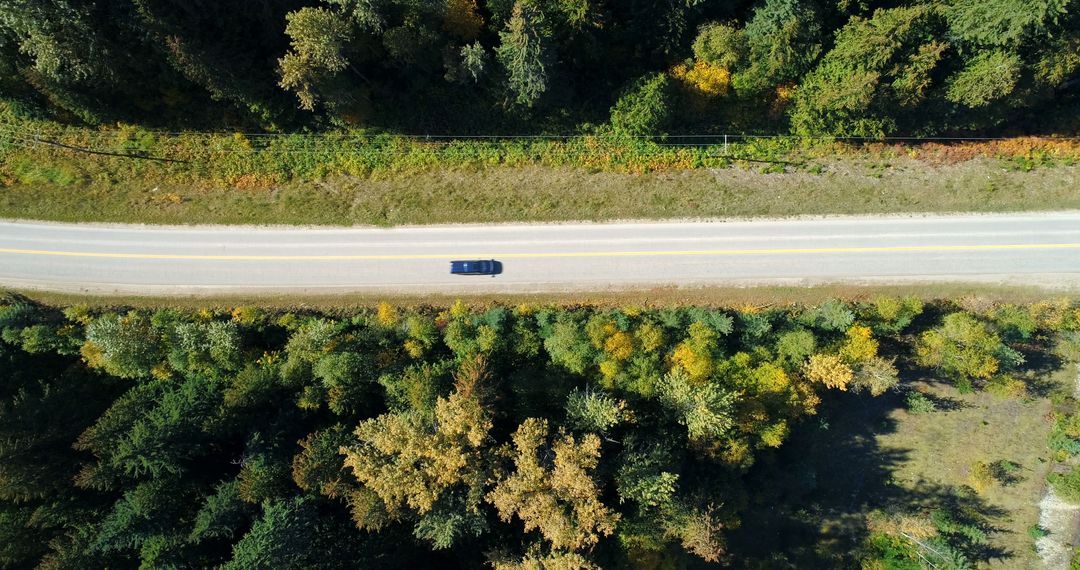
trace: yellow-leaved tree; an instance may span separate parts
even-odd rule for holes
[[[513,457],[514,470],[499,480],[494,489],[487,494],[487,500],[494,505],[503,521],[508,523],[515,515],[522,520],[526,531],[538,530],[554,549],[575,551],[595,545],[601,536],[611,536],[620,516],[604,505],[599,496],[600,489],[592,474],[600,460],[600,439],[594,434],[587,434],[578,439],[571,435],[560,432],[549,444],[553,459],[550,468],[541,462],[540,453],[549,443],[549,425],[545,419],[529,418],[522,423],[512,436],[513,449],[505,448],[504,453]]]
[[[391,511],[407,507],[421,514],[430,511],[443,492],[455,485],[463,485],[471,492],[479,492],[484,482],[483,463],[481,449],[492,424],[487,414],[477,402],[457,392],[446,398],[438,398],[435,410],[435,420],[432,425],[422,421],[418,415],[406,412],[385,414],[361,423],[355,432],[360,444],[342,448],[346,463],[360,482],[377,493]]]
[[[942,325],[922,334],[916,346],[917,361],[921,365],[938,369],[947,376],[957,381],[969,381],[973,379],[989,379],[1002,368],[1002,358],[1009,365],[1020,364],[1023,360],[1022,356],[1002,343],[1000,336],[968,313],[953,313],[944,317]]]
[[[702,97],[711,98],[726,95],[729,89],[731,76],[729,71],[726,67],[710,62],[702,60],[696,60],[693,65],[679,64],[672,71],[672,75],[679,80],[695,93]]]
[[[671,356],[673,370],[680,369],[685,372],[692,382],[702,382],[710,377],[714,369],[714,354],[717,349],[719,336],[712,328],[702,322],[694,322],[689,326],[687,339],[677,345]]]
[[[877,356],[879,345],[878,341],[874,339],[870,328],[862,325],[855,325],[846,330],[844,343],[840,347],[839,356],[846,363],[853,366],[867,361]]]
[[[376,495],[389,517],[396,518],[406,509],[420,515],[415,534],[431,541],[436,548],[448,548],[459,535],[466,533],[479,534],[485,528],[480,507],[490,472],[487,445],[492,424],[489,412],[485,406],[486,377],[483,359],[463,364],[458,374],[455,391],[448,397],[436,400],[433,422],[412,410],[385,414],[361,423],[355,431],[359,443],[341,448],[345,464],[364,488]],[[456,514],[452,524],[432,523],[425,515],[434,512],[432,520],[445,519],[439,515]]]
[[[815,354],[810,357],[803,368],[803,372],[807,379],[823,384],[827,387],[846,391],[854,378],[854,373],[850,366],[844,362],[841,357],[829,354]]]

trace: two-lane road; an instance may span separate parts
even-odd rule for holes
[[[65,291],[134,292],[153,294],[245,291],[292,291],[467,292],[589,290],[643,286],[858,281],[958,280],[1054,283],[1071,287],[1080,286],[1080,211],[1030,214],[803,219],[754,221],[414,227],[388,229],[332,228],[170,227],[0,222],[0,285]],[[496,277],[454,277],[447,272],[449,259],[495,258],[503,262],[504,273]]]

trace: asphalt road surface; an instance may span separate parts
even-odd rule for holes
[[[919,216],[704,222],[407,227],[389,229],[341,228],[171,227],[0,222],[0,285],[74,292],[172,294],[272,291],[287,292],[374,291],[390,293],[596,290],[672,285],[807,284],[829,282],[985,281],[1080,286],[1080,211],[998,215]],[[503,273],[495,277],[449,275],[450,259],[496,259],[503,263]]]

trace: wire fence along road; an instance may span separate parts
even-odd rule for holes
[[[294,133],[183,131],[155,131],[138,128],[103,130],[57,125],[47,130],[0,124],[0,150],[5,146],[26,149],[46,147],[75,153],[168,163],[208,163],[220,158],[241,156],[246,160],[265,158],[306,158],[331,160],[347,156],[377,162],[420,155],[428,159],[461,162],[499,160],[561,160],[575,163],[590,157],[607,157],[610,153],[621,154],[627,151],[639,160],[677,152],[693,152],[693,160],[703,165],[712,160],[798,166],[806,163],[790,156],[796,145],[827,143],[861,144],[870,143],[914,145],[934,142],[943,144],[1004,141],[1012,137],[958,136],[921,137],[907,136],[851,137],[740,133],[670,133],[662,135],[613,135],[609,133],[531,134],[398,134],[361,131]],[[1080,141],[1080,137],[1054,137],[1032,137],[1044,141]],[[787,149],[775,147],[776,141],[793,147]],[[761,141],[774,148],[759,148]]]
[[[0,285],[70,291],[182,294],[205,292],[316,290],[461,293],[472,292],[589,290],[677,285],[766,283],[801,281],[1009,280],[1023,284],[1037,277],[1040,283],[1080,286],[1080,212],[1042,214],[857,218],[707,223],[576,224],[557,225],[428,227],[385,229],[294,229],[209,227],[167,228],[0,222]],[[504,273],[496,277],[466,277],[449,275],[449,259],[501,259]]]
[[[139,129],[137,132],[155,136],[220,137],[242,136],[246,138],[270,138],[301,137],[309,139],[336,139],[346,138],[373,139],[381,137],[426,142],[469,140],[507,141],[520,140],[573,140],[606,138],[617,138],[623,140],[683,140],[704,139],[713,141],[778,140],[810,140],[872,142],[892,141],[901,142],[932,142],[997,141],[1028,137],[1050,140],[1080,140],[1080,136],[1040,135],[974,136],[862,136],[802,135],[786,133],[667,133],[655,135],[644,135],[600,133],[529,134],[483,133],[450,134],[446,133],[403,133],[368,131],[301,132],[287,133],[231,131],[174,131]],[[59,131],[91,136],[115,137],[119,131],[100,130],[63,126]],[[24,129],[0,124],[0,133],[27,138],[42,134],[42,130]]]
[[[770,140],[797,141],[833,141],[860,144],[864,142],[896,142],[900,144],[919,144],[923,142],[967,142],[1009,140],[1016,137],[1000,136],[884,136],[879,137],[816,135],[719,133],[675,133],[655,135],[567,134],[404,134],[360,132],[314,133],[261,133],[193,131],[181,132],[159,131],[138,131],[138,134],[156,137],[204,138],[208,140],[227,140],[231,137],[244,137],[263,150],[274,152],[306,151],[302,149],[273,148],[274,141],[286,141],[294,145],[319,145],[327,142],[365,145],[369,146],[398,145],[407,142],[435,147],[456,145],[465,142],[488,142],[492,144],[506,144],[510,142],[536,142],[540,141],[567,142],[586,140],[607,141],[622,145],[629,141],[649,142],[658,148],[693,148],[726,146],[740,142]],[[49,137],[57,135],[74,135],[95,145],[116,145],[123,132],[95,131],[77,127],[60,127],[49,134],[39,130],[0,125],[0,140],[6,140],[13,145],[27,147],[38,145],[64,145]],[[1033,136],[1040,139],[1077,141],[1080,137],[1064,136]],[[116,147],[107,151],[95,150],[99,152],[117,152]],[[68,146],[72,150],[82,150]]]

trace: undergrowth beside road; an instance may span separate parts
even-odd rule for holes
[[[338,315],[373,307],[385,301],[401,307],[413,308],[431,305],[451,305],[459,300],[477,308],[499,305],[537,304],[567,307],[584,306],[602,308],[633,306],[660,308],[693,306],[716,307],[751,307],[764,308],[804,304],[819,304],[830,299],[839,299],[848,302],[862,302],[881,297],[916,297],[928,302],[940,299],[953,299],[962,306],[983,307],[999,304],[1031,304],[1045,299],[1049,296],[1076,297],[1065,292],[1055,292],[1034,286],[1023,287],[972,283],[929,283],[925,284],[882,285],[830,284],[810,286],[736,287],[658,287],[642,290],[614,290],[590,292],[473,294],[469,295],[410,294],[390,295],[376,293],[300,294],[233,294],[170,296],[151,296],[63,293],[22,289],[0,289],[0,294],[15,294],[42,304],[61,305],[84,305],[95,308],[113,308],[120,307],[151,308],[166,307],[228,311],[236,307],[253,305],[270,310],[317,311]]]
[[[444,169],[298,180],[262,188],[204,187],[196,180],[164,180],[138,175],[120,178],[57,174],[58,163],[36,162],[35,169],[52,169],[21,181],[10,181],[0,189],[0,217],[46,220],[183,224],[193,223],[333,225],[371,224],[375,225],[729,217],[972,211],[981,212],[1080,208],[1079,176],[1077,166],[1044,167],[1027,172],[1005,169],[994,159],[977,159],[953,165],[934,166],[899,158],[894,164],[867,172],[865,167],[835,162],[821,173],[799,172],[776,174],[738,168],[680,170],[636,174],[541,166]]]
[[[1076,193],[1080,140],[1032,138],[924,144],[851,144],[823,139],[732,139],[726,147],[719,138],[688,146],[687,139],[658,141],[596,137],[537,139],[440,141],[356,132],[317,135],[165,134],[126,126],[97,130],[72,128],[16,116],[0,104],[0,217],[50,220],[169,223],[377,224],[382,225],[460,222],[499,222],[911,212],[1031,210],[1080,207],[1080,193]],[[143,157],[137,158],[88,154],[52,144]],[[148,161],[147,156],[180,162]]]

